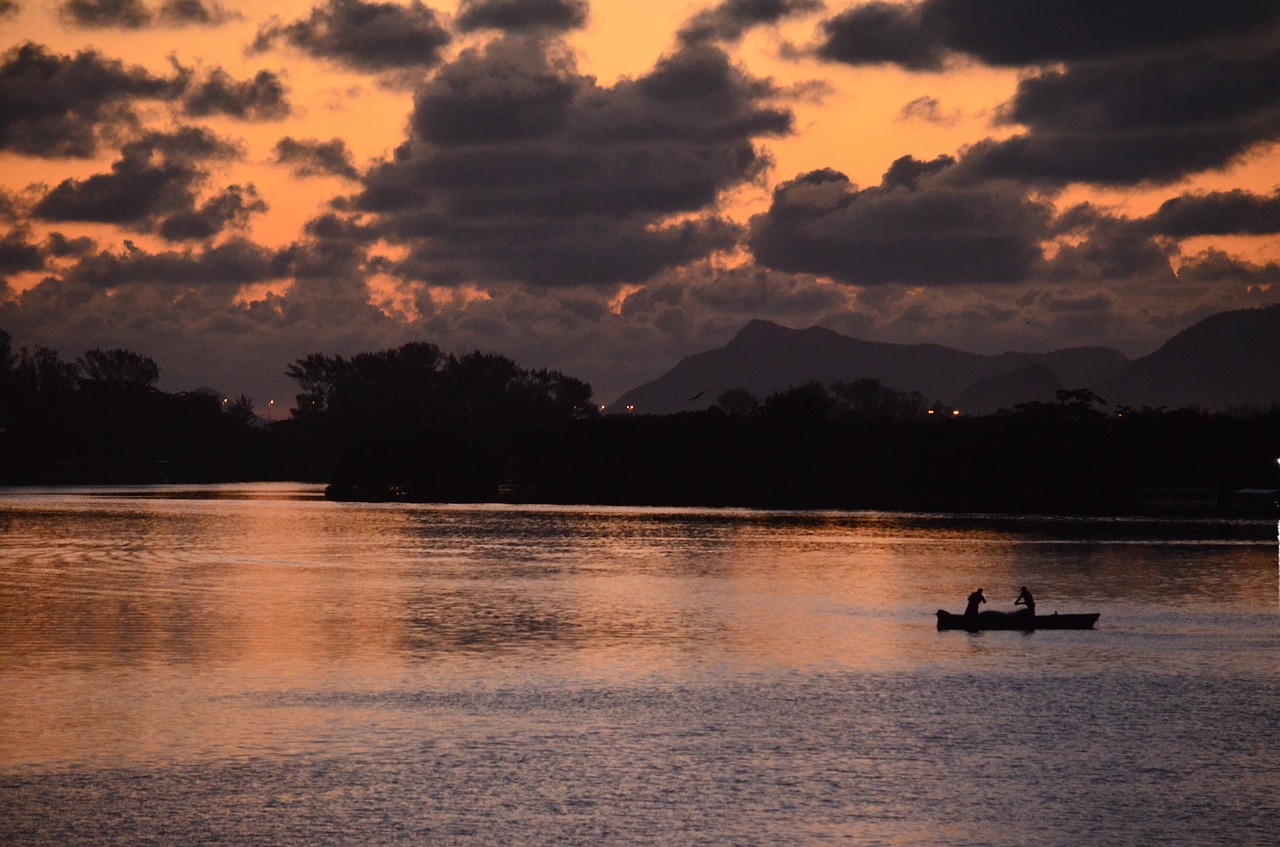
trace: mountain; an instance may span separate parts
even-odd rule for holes
[[[1116,373],[1098,383],[1095,391],[1112,404],[1176,408],[1196,405],[1213,411],[1247,403],[1267,406],[1280,401],[1280,304],[1266,308],[1225,312],[1213,315],[1177,334],[1152,354],[1135,360]]]
[[[895,390],[919,392],[928,400],[952,401],[977,381],[1037,365],[1048,367],[1066,387],[1086,387],[1100,382],[1125,366],[1128,361],[1119,351],[1098,347],[1064,349],[1045,354],[1007,352],[989,357],[934,344],[907,345],[868,341],[844,336],[825,328],[789,329],[766,321],[752,320],[724,347],[688,356],[663,376],[624,393],[611,408],[633,406],[636,412],[662,414],[707,408],[729,388],[745,388],[760,397],[814,380],[827,384],[872,377]]]
[[[1018,403],[1029,402],[1049,402],[1056,399],[1056,392],[1065,388],[1056,371],[1047,365],[1037,364],[978,380],[959,394],[954,401],[955,406],[971,414],[990,414],[1002,408],[1011,409]]]

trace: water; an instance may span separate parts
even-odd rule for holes
[[[8,845],[214,844],[401,845],[970,844],[1274,844],[1280,836],[1280,624],[1275,527],[1266,523],[1111,521],[840,513],[331,504],[310,486],[254,486],[0,492],[0,843]],[[1006,609],[1023,583],[1035,591],[1040,611],[1101,611],[1096,631],[937,633],[932,612],[959,609],[975,586]]]

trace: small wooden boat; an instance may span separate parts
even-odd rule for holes
[[[1077,630],[1091,629],[1100,617],[1100,613],[1064,614],[1053,613],[1048,615],[1033,614],[1024,610],[1015,612],[984,611],[972,616],[951,613],[940,609],[937,613],[937,630],[964,630],[972,632],[984,630],[1031,630],[1044,629]]]

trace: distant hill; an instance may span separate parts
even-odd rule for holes
[[[817,326],[795,331],[760,319],[749,322],[726,346],[687,357],[661,377],[624,393],[613,405],[614,409],[631,405],[640,413],[664,414],[708,408],[720,394],[731,388],[744,388],[763,398],[774,392],[815,380],[825,384],[871,377],[898,391],[917,391],[928,400],[953,401],[976,382],[1034,366],[1045,366],[1068,388],[1089,387],[1116,373],[1129,362],[1119,351],[1097,347],[1064,349],[1045,354],[1007,352],[990,357],[932,344],[905,345],[854,339]]]
[[[1135,360],[1116,373],[1098,383],[1095,391],[1112,404],[1176,408],[1190,405],[1216,410],[1243,404],[1270,405],[1280,401],[1280,304],[1266,308],[1225,312],[1214,315],[1177,334],[1152,354]]]
[[[978,380],[959,394],[954,400],[954,406],[971,414],[990,414],[1002,408],[1011,409],[1020,402],[1049,402],[1056,399],[1056,392],[1065,387],[1056,372],[1047,365],[1038,364]]]

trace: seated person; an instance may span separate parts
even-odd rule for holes
[[[1035,615],[1035,602],[1033,597],[1025,585],[1023,586],[1018,597],[1014,602],[1015,606],[1019,605],[1026,606],[1026,612]]]

